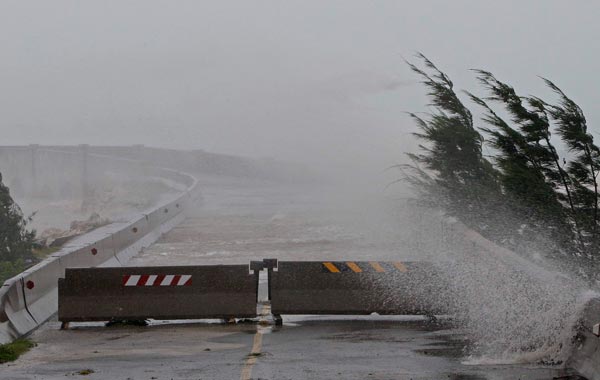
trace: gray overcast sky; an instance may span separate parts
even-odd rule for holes
[[[408,134],[414,128],[403,112],[425,110],[424,92],[401,60],[421,50],[451,75],[457,87],[473,89],[474,80],[468,68],[486,68],[526,93],[547,94],[536,75],[549,76],[582,106],[593,129],[600,123],[598,61],[600,1],[317,1],[147,1],[0,1],[0,126],[3,144],[138,144],[180,148],[191,148],[253,156],[269,156],[295,160],[329,160],[350,166],[359,161],[381,168],[401,160],[402,152],[414,145]]]

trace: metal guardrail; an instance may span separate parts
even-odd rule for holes
[[[187,190],[145,212],[135,214],[126,222],[117,222],[95,230],[76,239],[48,258],[22,273],[6,281],[0,288],[0,344],[7,343],[31,332],[55,314],[58,307],[58,278],[64,276],[66,268],[101,266],[122,266],[134,255],[157,240],[161,235],[171,229],[185,218],[185,210],[194,202],[198,188],[198,180],[189,174],[166,168],[152,167],[146,169],[153,174],[183,184]],[[126,163],[135,163],[135,160],[94,154],[95,159],[108,159]],[[64,154],[73,156],[73,151],[65,151]],[[54,149],[52,153],[61,153]]]

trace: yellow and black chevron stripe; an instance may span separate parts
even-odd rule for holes
[[[408,270],[407,266],[401,262],[379,262],[375,261],[367,262],[359,262],[349,261],[345,262],[341,261],[336,261],[334,262],[322,262],[322,266],[323,272],[330,273],[341,273],[345,272],[364,273],[378,273],[401,272],[407,272]]]

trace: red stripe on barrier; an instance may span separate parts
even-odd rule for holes
[[[181,277],[181,275],[175,275],[173,279],[169,285],[170,286],[176,286],[178,283]]]
[[[192,286],[192,275],[176,275],[154,274],[150,275],[146,274],[141,275],[122,275],[122,285],[127,287],[144,286],[151,286],[155,287],[160,286]]]
[[[141,277],[139,281],[137,282],[137,286],[145,286],[147,281],[149,277],[149,275],[141,275]]]

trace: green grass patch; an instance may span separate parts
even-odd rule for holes
[[[50,255],[60,250],[61,247],[44,247],[42,248],[35,248],[32,250],[32,254],[40,261],[44,259]]]
[[[14,342],[2,345],[0,345],[0,363],[4,363],[14,361],[21,355],[28,351],[37,345],[29,339],[18,339],[14,341]]]
[[[32,256],[33,255],[26,265],[25,261],[21,258],[13,261],[4,261],[0,260],[0,285],[4,283],[7,280],[17,275],[38,262],[46,258],[52,254],[60,250],[60,247],[46,247],[44,248],[34,248],[31,252]]]
[[[12,278],[26,269],[26,267],[22,260],[18,260],[13,262],[9,261],[0,261],[0,285],[10,278]]]

